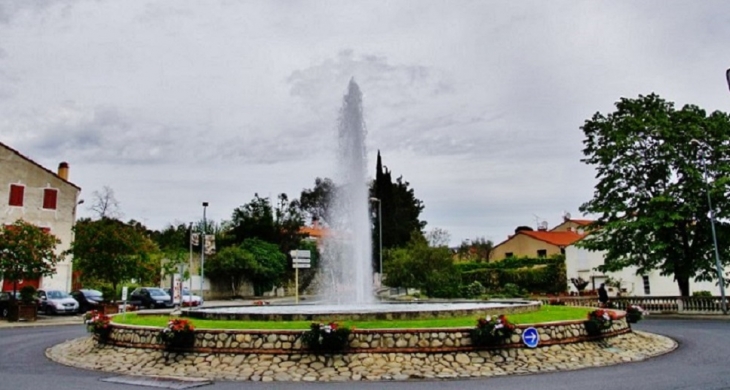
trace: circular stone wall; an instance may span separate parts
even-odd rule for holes
[[[489,301],[491,302],[419,303],[389,303],[354,305],[319,305],[315,304],[260,306],[243,306],[187,309],[183,311],[183,316],[192,318],[226,320],[265,321],[338,321],[349,320],[360,321],[364,320],[425,319],[524,313],[539,310],[541,303],[537,301]]]

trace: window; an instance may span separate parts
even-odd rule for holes
[[[43,209],[56,210],[57,206],[57,201],[58,189],[53,189],[48,188],[44,190],[43,205]]]
[[[537,256],[540,257],[547,257],[547,250],[543,249],[539,250],[537,250]]]
[[[643,281],[644,293],[646,295],[651,295],[650,288],[650,284],[649,277],[645,275],[643,276],[642,277]]]
[[[561,247],[560,250],[561,254],[564,255],[565,255],[566,251],[564,247]]]
[[[9,206],[23,207],[24,193],[25,186],[16,184],[11,184],[10,189]]]
[[[506,252],[505,255],[505,257],[510,258],[508,257],[513,257],[513,252]]]

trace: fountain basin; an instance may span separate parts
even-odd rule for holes
[[[415,303],[388,303],[349,305],[332,305],[310,304],[262,306],[240,306],[230,307],[196,308],[183,310],[183,316],[192,318],[224,320],[267,321],[332,321],[395,320],[449,318],[522,313],[536,311],[540,308],[540,301],[489,301],[487,302],[470,302],[436,303],[431,302]]]

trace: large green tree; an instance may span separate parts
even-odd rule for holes
[[[243,280],[249,280],[253,285],[255,295],[260,295],[282,281],[286,272],[287,258],[279,249],[277,245],[253,238],[243,240],[240,245],[224,248],[218,253],[210,258],[207,267],[207,271],[211,278],[230,285],[235,296]]]
[[[325,225],[328,225],[328,219],[330,206],[335,189],[335,186],[332,180],[328,178],[323,179],[319,177],[315,179],[315,186],[311,189],[304,189],[301,193],[299,201],[302,212],[312,220],[316,220]]]
[[[156,245],[134,224],[127,224],[115,219],[107,218],[97,220],[81,219],[75,224],[74,229],[75,238],[69,251],[74,257],[74,269],[80,271],[82,280],[104,282],[111,284],[115,292],[120,283],[133,279],[137,279],[141,282],[154,282],[159,276],[159,262],[155,263],[151,258],[152,254],[158,251]]]
[[[272,206],[270,199],[261,197],[257,194],[250,202],[234,210],[231,221],[226,242],[229,245],[240,245],[245,239],[256,238],[267,242],[276,244],[283,253],[287,253],[296,247],[303,237],[300,228],[305,225],[298,200],[289,201],[287,195],[282,193],[277,198],[277,203]]]
[[[378,205],[382,216],[382,247],[386,249],[402,247],[408,243],[414,231],[422,232],[427,223],[419,219],[424,207],[423,202],[415,197],[415,193],[408,182],[404,181],[402,177],[398,177],[394,183],[390,172],[382,163],[380,152],[378,152],[376,166],[376,176],[370,188],[370,196],[379,199],[381,204],[373,203],[374,212],[373,241],[373,269],[378,269],[381,215],[378,215]]]
[[[690,295],[689,280],[717,280],[709,215],[711,211],[715,213],[721,259],[725,264],[730,256],[729,233],[730,202],[728,198],[730,178],[730,117],[721,111],[708,114],[697,106],[687,105],[679,110],[655,94],[632,99],[624,98],[617,102],[615,111],[607,114],[597,113],[581,127],[585,134],[583,162],[596,168],[598,182],[592,199],[581,206],[580,211],[597,216],[590,239],[582,240],[580,244],[588,249],[605,251],[605,263],[598,268],[603,271],[614,271],[636,265],[639,275],[657,269],[664,275],[674,276],[682,296]],[[709,209],[707,196],[708,191],[713,207]]]
[[[49,276],[56,273],[56,264],[63,258],[55,252],[56,247],[60,242],[55,236],[30,223],[21,219],[16,221],[11,225],[3,225],[0,229],[0,277],[13,282],[13,289],[16,293],[18,281],[24,279],[36,279],[42,276]]]

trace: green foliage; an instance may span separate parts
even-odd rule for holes
[[[597,113],[581,127],[585,135],[584,162],[596,169],[598,182],[592,199],[582,205],[579,211],[599,216],[589,229],[594,233],[578,244],[590,250],[605,251],[605,263],[598,268],[602,272],[614,272],[629,266],[636,266],[638,275],[657,269],[664,275],[674,276],[682,295],[689,296],[689,279],[700,281],[717,280],[709,216],[708,193],[717,219],[717,232],[720,243],[730,239],[730,201],[727,196],[730,180],[730,116],[717,110],[709,115],[697,106],[687,105],[678,110],[672,104],[652,94],[634,99],[624,98],[617,102],[615,111],[606,115]],[[720,245],[720,258],[727,262],[730,257],[730,245]]]
[[[102,294],[102,295],[104,302],[109,303],[116,301],[121,295],[117,293],[117,291],[112,287],[108,285],[103,285],[99,290]]]
[[[36,293],[37,291],[35,287],[28,285],[23,287],[22,287],[20,291],[20,300],[25,304],[33,304],[35,301],[36,297]]]
[[[127,224],[115,219],[104,218],[99,220],[82,219],[78,221],[74,227],[75,239],[68,252],[74,256],[74,269],[80,271],[83,280],[110,283],[115,291],[120,283],[133,279],[137,279],[143,282],[159,275],[159,262],[154,262],[150,256],[158,250],[155,244],[146,235],[144,231],[133,224]]]
[[[711,297],[713,296],[711,292],[706,290],[702,290],[698,291],[694,291],[692,294],[693,297]]]
[[[302,343],[311,351],[316,353],[335,352],[341,351],[347,347],[349,336],[351,332],[349,328],[338,324],[334,322],[328,324],[312,323],[309,330],[303,333],[301,337]]]
[[[55,274],[56,264],[63,258],[55,253],[55,247],[61,242],[54,236],[45,232],[40,228],[21,219],[16,221],[11,225],[3,225],[0,229],[0,276],[7,280],[14,282],[14,291],[17,291],[17,281],[24,279],[36,279],[42,276],[49,276]]]
[[[245,280],[253,282],[255,295],[261,295],[281,281],[285,273],[287,258],[276,245],[255,238],[244,240],[240,246],[225,248],[210,258],[206,266],[208,274],[211,278],[230,285],[234,296],[236,295],[241,283]]]
[[[319,177],[315,179],[315,185],[313,189],[304,189],[301,193],[299,201],[302,212],[306,214],[312,220],[317,220],[326,225],[328,223],[327,219],[329,214],[329,209],[333,195],[336,189],[334,184],[331,179],[327,178],[323,179]]]
[[[473,281],[471,284],[465,285],[460,286],[460,292],[459,296],[465,298],[477,298],[485,294],[486,290],[484,286],[478,281]]]
[[[489,263],[462,263],[456,264],[456,268],[461,275],[462,283],[468,284],[478,280],[488,291],[507,296],[522,296],[528,293],[548,293],[555,294],[564,292],[567,286],[564,256],[555,256],[551,258],[539,258],[535,259],[525,258],[509,258],[501,261]],[[509,285],[515,285],[514,289]]]
[[[414,231],[408,244],[405,248],[401,248],[389,250],[384,253],[385,279],[384,283],[389,286],[395,287],[418,288],[428,296],[443,298],[455,297],[459,295],[460,278],[454,267],[451,251],[445,247],[430,247],[424,237],[418,231]]]
[[[370,188],[370,196],[379,199],[382,217],[382,245],[384,249],[391,249],[405,247],[411,239],[411,234],[415,231],[422,232],[427,223],[419,219],[425,206],[422,201],[416,198],[413,190],[408,182],[399,177],[394,182],[388,169],[383,167],[380,152],[378,152],[376,171],[376,177]],[[378,204],[374,202],[373,235],[373,269],[378,269],[379,263],[379,227]],[[382,260],[386,262],[385,252]]]

